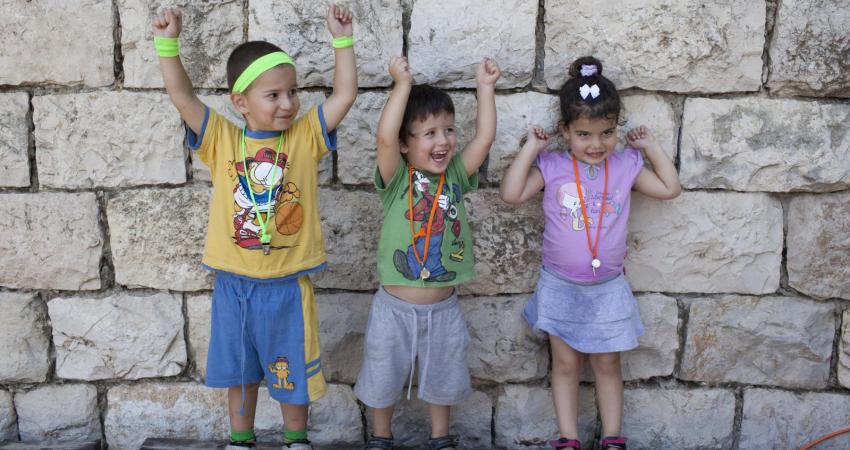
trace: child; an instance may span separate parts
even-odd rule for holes
[[[545,221],[542,256],[543,266],[536,290],[524,310],[525,319],[536,329],[548,333],[553,359],[551,384],[561,438],[550,442],[555,449],[580,449],[577,427],[577,395],[581,362],[584,353],[588,353],[594,375],[603,438],[600,442],[601,449],[626,449],[626,440],[620,434],[623,403],[623,387],[619,353],[636,347],[643,328],[635,300],[623,274],[630,195],[632,189],[655,199],[673,199],[681,190],[676,170],[650,131],[643,126],[630,130],[626,135],[629,148],[616,152],[618,122],[621,104],[614,84],[603,76],[601,63],[593,56],[576,59],[570,67],[570,76],[559,92],[561,113],[560,132],[570,152],[539,152],[551,139],[540,127],[529,127],[527,141],[508,170],[500,186],[502,200],[518,205],[542,190]],[[644,169],[641,150],[646,154],[655,170]]]
[[[296,119],[299,108],[294,61],[274,44],[258,41],[244,43],[232,51],[227,63],[227,77],[232,105],[245,116],[246,126],[241,129],[204,105],[196,96],[178,55],[177,42],[182,23],[181,12],[168,9],[153,20],[153,33],[166,90],[186,125],[189,145],[210,169],[213,186],[203,264],[216,273],[212,304],[210,349],[207,363],[206,384],[212,387],[227,387],[231,435],[230,450],[255,448],[254,421],[259,383],[265,376],[271,397],[280,402],[284,423],[284,448],[311,448],[306,431],[309,402],[320,398],[327,389],[322,375],[312,285],[307,275],[324,269],[326,257],[319,220],[317,198],[317,162],[330,150],[335,150],[335,129],[355,101],[357,85],[350,10],[331,4],[327,17],[328,28],[333,37],[336,64],[333,92],[321,106]]]
[[[494,140],[496,127],[495,84],[501,73],[495,61],[485,58],[477,69],[478,112],[475,136],[461,153],[457,154],[453,102],[444,91],[425,85],[414,85],[406,58],[393,57],[388,70],[395,83],[379,121],[377,136],[377,165],[375,184],[383,205],[384,215],[378,249],[378,268],[381,285],[373,300],[366,335],[364,360],[354,391],[358,398],[373,409],[373,435],[366,443],[365,449],[393,449],[391,420],[394,407],[407,380],[409,399],[415,363],[419,366],[418,397],[428,403],[431,420],[430,449],[454,449],[458,438],[449,435],[450,406],[458,403],[471,389],[465,353],[469,338],[454,286],[473,278],[472,242],[463,201],[463,193],[478,187],[477,171],[485,159]]]

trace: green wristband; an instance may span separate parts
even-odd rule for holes
[[[179,43],[178,38],[174,37],[174,38],[158,36],[154,36],[154,44],[157,55],[161,57],[177,57],[179,54]]]
[[[354,40],[353,36],[341,36],[333,38],[332,43],[333,48],[346,48],[354,46]]]

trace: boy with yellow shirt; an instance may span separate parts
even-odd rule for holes
[[[227,78],[233,104],[247,122],[241,129],[199,101],[179,57],[177,38],[182,28],[181,11],[167,9],[152,21],[160,67],[167,92],[186,125],[189,145],[210,169],[213,187],[203,265],[217,273],[212,303],[211,334],[205,384],[209,386],[227,388],[232,440],[227,449],[255,448],[254,420],[259,382],[265,377],[271,397],[280,402],[284,423],[284,448],[311,448],[307,435],[307,405],[324,394],[327,388],[322,374],[313,288],[307,275],[324,269],[326,258],[317,202],[317,166],[320,159],[337,146],[335,129],[352,106],[358,91],[352,33],[352,14],[348,9],[331,4],[327,17],[328,28],[334,38],[335,67],[333,93],[320,105],[296,120],[299,104],[294,62],[287,54],[269,42],[251,41],[234,48],[227,62]]]

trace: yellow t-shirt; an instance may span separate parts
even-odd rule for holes
[[[318,209],[317,164],[329,150],[335,150],[336,134],[327,132],[321,107],[313,108],[293,123],[284,133],[280,155],[275,159],[280,132],[246,131],[244,160],[240,145],[242,130],[209,107],[199,137],[189,130],[189,147],[197,150],[197,155],[210,169],[213,188],[203,262],[208,267],[250,277],[267,279],[287,276],[319,267],[327,260]],[[260,241],[261,218],[267,221],[267,232],[271,235],[270,254],[265,255]]]

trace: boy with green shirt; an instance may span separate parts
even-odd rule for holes
[[[470,378],[465,359],[469,337],[454,287],[474,277],[471,237],[463,201],[464,193],[478,186],[477,171],[487,156],[494,140],[496,127],[495,84],[501,72],[493,60],[485,58],[476,70],[478,106],[475,136],[459,155],[455,153],[457,141],[454,125],[454,107],[447,93],[429,86],[414,85],[406,58],[393,57],[388,71],[396,82],[378,124],[376,186],[385,212],[378,248],[378,268],[381,285],[373,300],[367,331],[363,364],[355,388],[356,396],[373,410],[373,434],[366,444],[366,449],[393,449],[390,425],[394,406],[400,398],[407,380],[409,399],[415,365],[419,366],[418,397],[428,403],[431,420],[430,450],[456,449],[458,438],[449,435],[450,406],[458,403],[470,391]]]

